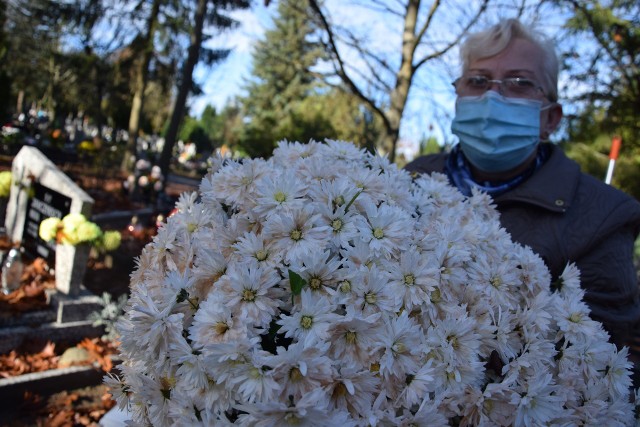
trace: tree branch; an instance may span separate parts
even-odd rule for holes
[[[337,48],[333,31],[327,19],[316,0],[309,0],[310,7],[315,12],[328,36],[328,41],[327,45],[335,59],[336,71],[343,81],[355,95],[368,105],[372,110],[376,112],[383,121],[387,129],[392,127],[384,111],[377,106],[374,101],[364,94],[347,73],[345,64]]]

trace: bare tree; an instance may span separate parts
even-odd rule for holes
[[[334,72],[353,94],[362,100],[381,118],[385,128],[384,140],[381,146],[389,151],[389,159],[395,161],[395,154],[400,132],[400,126],[414,78],[419,70],[429,63],[442,57],[458,44],[471,28],[475,26],[487,10],[489,0],[474,2],[463,1],[457,4],[457,8],[449,1],[445,10],[440,0],[434,0],[429,6],[418,0],[391,1],[377,0],[368,0],[367,5],[385,15],[388,20],[401,21],[401,43],[398,48],[400,60],[386,56],[377,51],[360,35],[331,21],[330,13],[318,0],[309,0],[315,15],[326,34],[325,44],[331,54]],[[443,25],[447,26],[446,31],[442,31]]]

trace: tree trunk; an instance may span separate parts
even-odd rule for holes
[[[187,58],[183,66],[181,82],[175,102],[173,111],[168,129],[165,137],[165,141],[159,162],[158,162],[164,176],[168,178],[171,158],[173,153],[173,148],[176,142],[178,132],[184,113],[187,98],[192,86],[193,71],[199,60],[199,52],[201,47],[203,28],[209,0],[198,0],[195,17],[195,21]]]
[[[149,18],[147,22],[147,32],[144,37],[143,42],[143,54],[140,60],[136,74],[135,90],[133,97],[128,129],[128,139],[120,169],[125,172],[132,172],[135,163],[137,152],[137,141],[140,123],[140,119],[144,102],[144,93],[146,88],[148,77],[149,65],[155,49],[154,41],[154,37],[158,24],[158,17],[160,9],[161,0],[154,0]]]

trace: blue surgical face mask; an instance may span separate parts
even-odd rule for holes
[[[478,169],[485,172],[504,172],[515,168],[520,165],[534,153],[540,140],[540,114],[542,105],[542,101],[520,98],[506,98],[494,91],[490,90],[478,97],[459,97],[456,104],[456,114],[451,127],[453,133],[459,137],[461,149],[469,162]]]

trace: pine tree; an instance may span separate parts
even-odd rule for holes
[[[240,100],[245,111],[247,124],[240,142],[241,147],[251,156],[268,156],[272,151],[277,141],[285,138],[291,140],[295,139],[306,143],[310,137],[321,137],[317,134],[322,128],[327,129],[331,127],[322,115],[302,110],[303,101],[321,90],[319,80],[315,78],[312,70],[324,56],[323,48],[314,36],[316,30],[311,23],[307,1],[282,0],[278,5],[278,15],[274,20],[274,28],[265,32],[265,38],[256,44],[253,56],[253,79],[247,85],[248,96]]]

